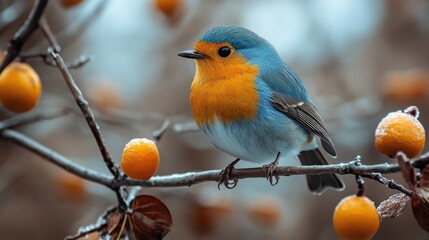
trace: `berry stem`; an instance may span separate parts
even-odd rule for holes
[[[365,182],[361,175],[355,175],[357,184],[358,184],[358,191],[356,195],[359,196],[359,197],[364,195],[364,189],[365,191],[364,184]]]

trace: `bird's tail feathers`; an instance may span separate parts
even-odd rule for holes
[[[307,180],[310,191],[316,194],[322,194],[326,189],[331,188],[335,190],[340,191],[344,189],[344,185],[340,179],[336,175],[332,173],[322,173],[324,174],[312,175],[307,175]],[[328,164],[325,158],[322,154],[318,148],[312,150],[302,151],[298,156],[300,161],[302,165],[326,165]]]

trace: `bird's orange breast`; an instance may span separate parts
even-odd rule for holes
[[[216,118],[222,123],[228,123],[239,120],[246,120],[254,118],[257,114],[259,99],[257,90],[256,79],[259,70],[257,66],[252,65],[239,55],[235,54],[224,61],[213,59],[198,60],[196,64],[196,74],[191,89],[190,99],[195,120],[198,125],[211,124]]]

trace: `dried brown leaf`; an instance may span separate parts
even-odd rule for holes
[[[123,222],[127,220],[128,219],[124,218],[124,214],[120,213],[119,209],[116,207],[107,211],[104,217],[105,220],[107,225],[107,231],[101,236],[105,236],[108,235],[114,239],[118,239],[118,236],[123,233],[122,232],[122,227],[125,223]]]
[[[410,199],[410,197],[403,193],[398,193],[393,195],[386,200],[380,203],[381,204],[377,207],[377,211],[379,215],[381,220],[383,220],[387,218],[395,218],[399,216],[402,213]]]
[[[77,240],[95,240],[99,239],[100,234],[98,233],[100,232],[94,232],[89,234],[76,239]]]
[[[423,189],[427,192],[429,192],[429,167],[425,167],[420,173],[419,188]]]
[[[413,195],[412,200],[412,205],[413,213],[416,219],[419,224],[425,231],[429,232],[429,200],[428,202],[429,193],[421,189],[417,189],[419,190]]]
[[[410,164],[410,162],[406,155],[404,153],[400,152],[399,152],[396,157],[398,161],[400,168],[404,178],[410,187],[411,189],[415,191],[416,187],[415,170]]]
[[[171,231],[172,225],[172,218],[170,213],[167,207],[158,198],[148,195],[140,195],[133,200],[130,205],[132,210],[130,220],[130,227],[136,239],[154,240],[163,239],[163,237]]]

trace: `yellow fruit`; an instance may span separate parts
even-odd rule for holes
[[[405,101],[410,101],[421,100],[426,99],[429,95],[429,74],[427,71],[420,69],[412,69],[414,70],[402,71],[394,71],[390,72],[386,75],[381,83],[381,87],[382,95],[387,99]]]
[[[121,162],[121,166],[125,174],[130,177],[136,179],[143,180],[147,180],[153,176],[156,172],[159,166],[160,160],[159,153],[157,147],[154,142],[145,138],[140,139],[132,139],[125,147],[123,151]]]
[[[211,203],[207,203],[201,204],[203,203],[195,202],[191,203],[192,205],[191,210],[191,215],[190,217],[193,229],[197,234],[201,235],[205,235],[211,233],[224,219],[226,217],[233,212],[234,209],[233,202],[223,199],[221,199]]]
[[[10,111],[18,113],[25,112],[30,110],[35,107],[37,103],[41,93],[42,86],[38,75],[31,66],[25,63],[15,62],[9,64],[0,75],[0,100],[5,108]]]
[[[391,112],[379,123],[375,132],[375,146],[378,151],[391,157],[396,156],[397,152],[402,151],[410,158],[416,157],[423,150],[425,143],[425,131],[423,126],[417,119],[418,115],[414,116],[412,114],[400,112]]]
[[[156,8],[167,16],[170,17],[174,14],[181,5],[182,4],[182,0],[155,0],[155,6]]]
[[[281,217],[281,208],[278,202],[275,201],[271,199],[261,199],[257,201],[256,201],[250,205],[248,211],[251,218],[263,224],[265,224],[269,226],[272,226],[278,223]]]
[[[64,172],[58,175],[56,179],[56,183],[58,191],[60,195],[68,199],[75,200],[79,200],[83,199],[86,195],[86,187],[85,183],[83,179],[77,176],[70,173],[64,171]]]
[[[93,104],[98,110],[103,111],[107,111],[110,109],[119,108],[123,105],[124,101],[117,87],[112,84],[98,82],[89,86],[86,91],[88,96],[90,97],[91,104]]]
[[[60,3],[63,7],[68,8],[73,7],[82,3],[84,1],[82,0],[60,0]]]
[[[359,196],[354,195],[346,197],[340,201],[336,208],[334,213],[333,220],[334,228],[336,233],[341,239],[346,240],[364,240],[371,239],[375,234],[379,228],[380,224],[379,216],[373,202],[365,196]]]

